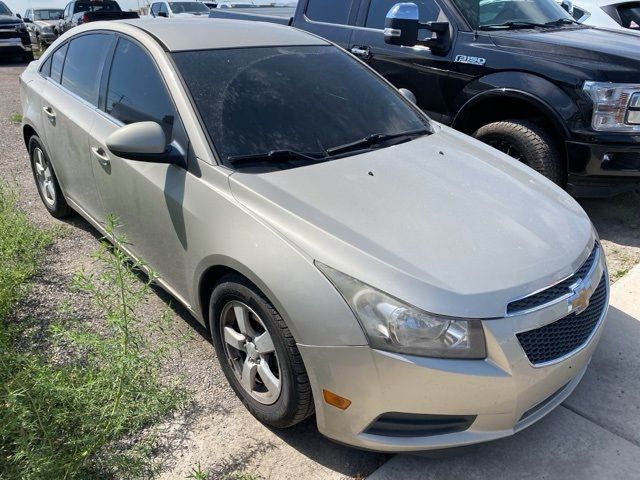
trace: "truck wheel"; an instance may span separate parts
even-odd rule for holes
[[[286,428],[302,421],[313,413],[314,407],[310,383],[294,338],[280,315],[266,297],[248,280],[237,274],[231,274],[222,278],[211,294],[209,308],[209,325],[216,354],[224,373],[232,388],[250,412],[260,421],[273,427]]]
[[[477,139],[484,142],[529,166],[558,185],[562,185],[564,178],[562,164],[559,153],[553,141],[548,133],[534,123],[522,120],[507,120],[488,124],[478,129],[473,135]]]

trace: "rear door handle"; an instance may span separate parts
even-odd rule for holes
[[[355,46],[351,48],[351,53],[360,58],[366,59],[370,58],[370,48],[366,46]]]
[[[98,160],[102,165],[109,165],[110,163],[110,159],[103,148],[101,147],[91,147],[92,152],[93,154]]]
[[[49,118],[54,119],[55,119],[56,115],[52,108],[49,106],[44,106],[43,109],[44,112]]]

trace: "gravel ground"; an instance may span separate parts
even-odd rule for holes
[[[370,473],[388,458],[384,455],[362,452],[334,444],[318,434],[313,418],[287,431],[273,431],[260,424],[246,411],[230,389],[218,365],[205,331],[181,307],[171,307],[176,334],[189,336],[188,340],[167,367],[169,375],[183,376],[194,391],[193,407],[177,415],[162,426],[166,446],[162,455],[167,467],[162,479],[185,478],[191,469],[199,463],[203,470],[209,470],[218,478],[233,472],[247,472],[275,479],[298,479],[359,477]],[[54,219],[48,215],[36,192],[21,134],[15,115],[20,113],[18,77],[25,65],[0,62],[0,178],[14,182],[19,192],[21,205],[34,222],[42,226],[64,225],[64,232],[49,251],[42,271],[36,279],[33,290],[15,312],[16,319],[34,316],[42,318],[44,324],[64,306],[71,308],[71,313],[83,321],[96,322],[96,313],[87,297],[69,289],[73,274],[82,268],[93,269],[91,254],[98,246],[98,234],[83,220],[77,216],[63,222]],[[640,195],[637,191],[611,199],[581,201],[602,237],[613,281],[621,276],[640,260]],[[154,321],[172,303],[169,296],[158,289],[141,308],[141,315],[145,321]]]

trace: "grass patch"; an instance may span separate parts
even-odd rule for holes
[[[9,121],[13,123],[21,123],[23,118],[21,114],[13,112],[9,117]]]
[[[181,405],[188,398],[185,390],[177,384],[167,384],[161,377],[160,365],[176,344],[167,334],[168,315],[159,322],[143,326],[135,314],[136,307],[148,294],[152,277],[141,283],[135,272],[142,266],[129,262],[118,240],[113,247],[104,242],[95,256],[97,273],[82,272],[75,277],[74,286],[91,297],[104,316],[104,324],[99,333],[74,320],[56,323],[49,329],[51,344],[46,351],[30,348],[28,325],[16,325],[8,322],[7,313],[20,296],[26,280],[35,273],[44,248],[51,239],[49,235],[33,226],[16,207],[15,198],[0,190],[0,295],[0,479],[55,479],[150,478],[160,466],[152,461],[155,445],[153,433],[143,431]],[[111,218],[107,228],[112,235],[115,223]]]

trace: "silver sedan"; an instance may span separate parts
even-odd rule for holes
[[[76,28],[59,38],[21,77],[25,141],[42,201],[52,215],[62,217],[76,211],[102,232],[109,212],[118,216],[133,258],[141,259],[160,276],[158,281],[210,330],[219,361],[236,394],[259,420],[274,427],[288,427],[315,413],[320,432],[337,441],[373,450],[408,451],[468,444],[510,435],[540,419],[570,394],[583,375],[600,336],[608,304],[608,281],[604,257],[591,223],[577,203],[544,177],[492,148],[430,120],[410,102],[410,92],[400,92],[364,64],[322,38],[273,24],[208,19],[95,23]]]

